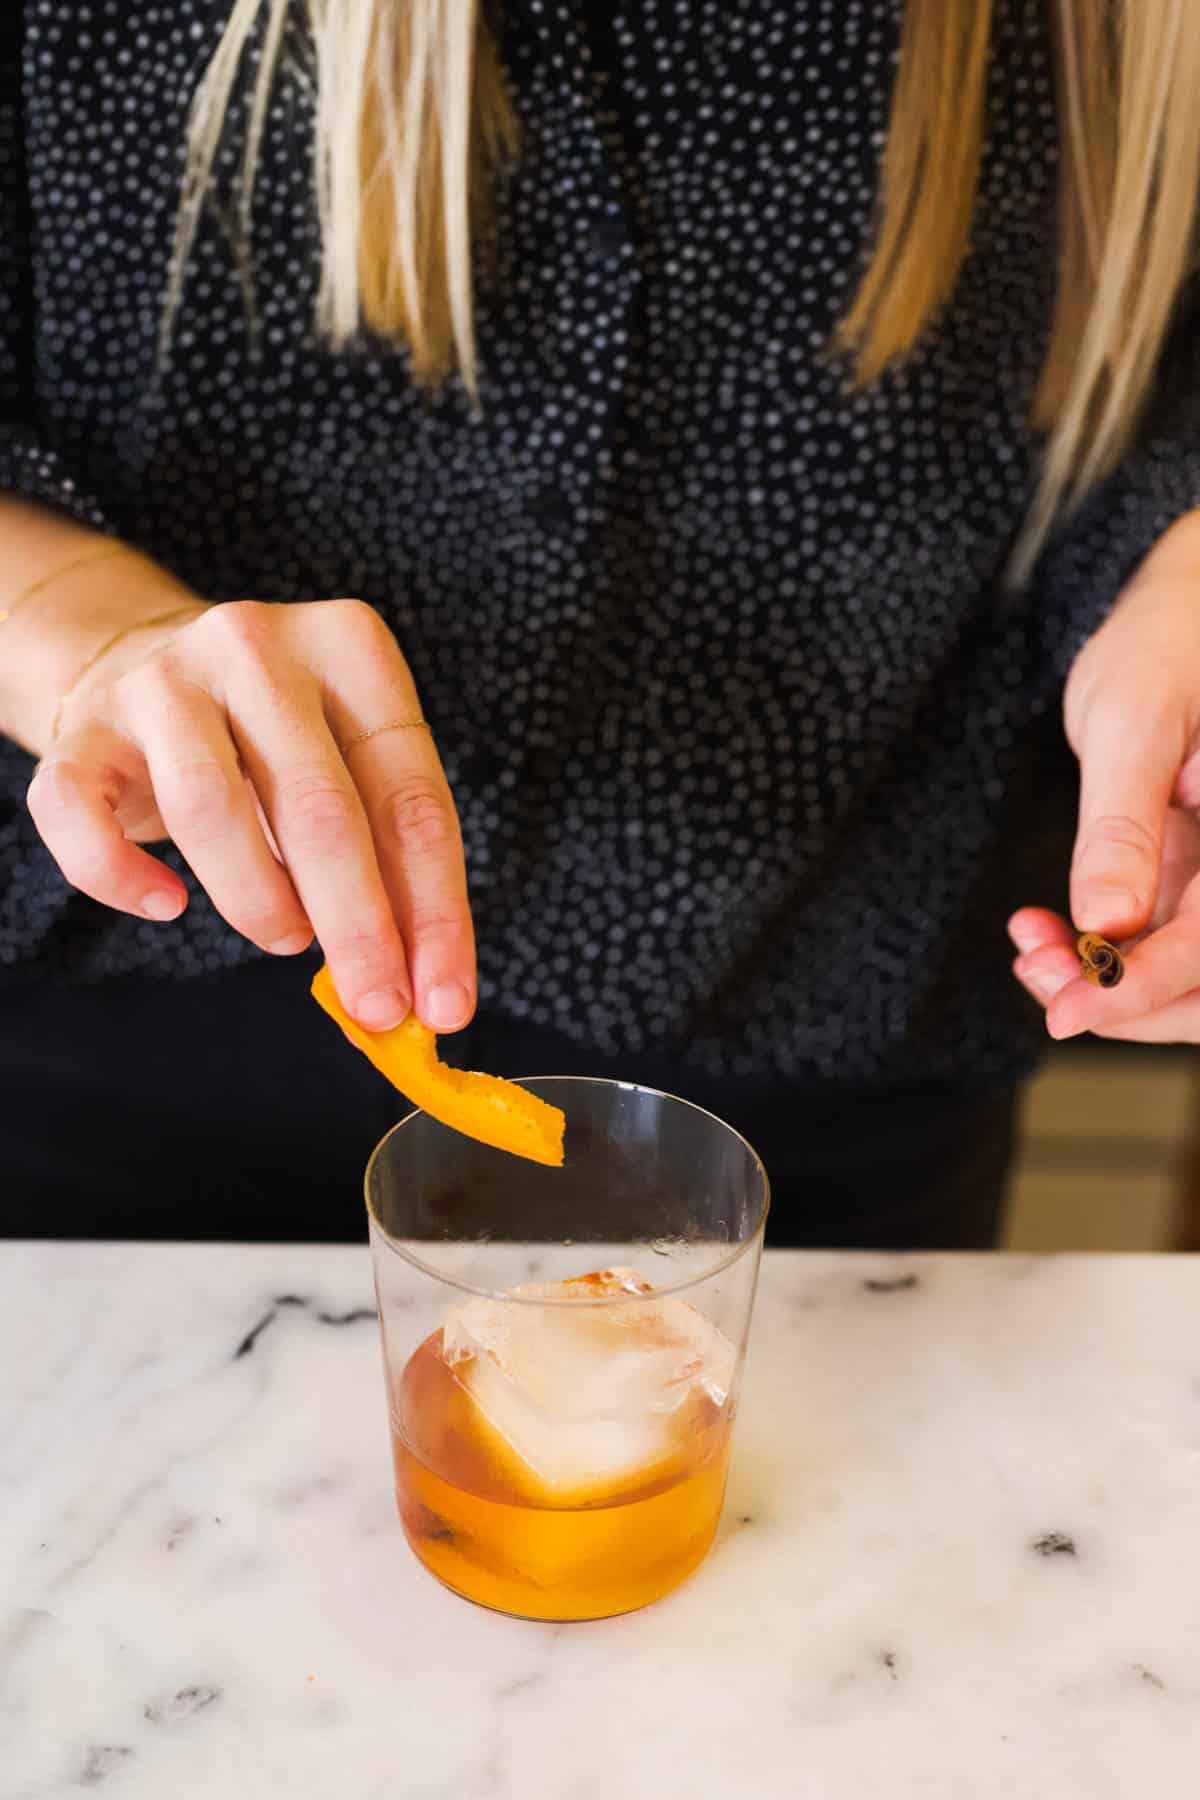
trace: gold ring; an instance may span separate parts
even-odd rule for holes
[[[430,731],[428,723],[423,718],[415,720],[395,720],[386,722],[352,736],[339,745],[339,750],[343,755],[349,749],[385,732],[415,729]]]

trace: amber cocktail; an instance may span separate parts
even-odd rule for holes
[[[525,1617],[560,1620],[602,1617],[640,1607],[673,1589],[704,1560],[719,1521],[767,1204],[763,1165],[742,1138],[711,1115],[677,1099],[631,1085],[549,1077],[525,1084],[566,1111],[566,1167],[555,1171],[518,1160],[413,1114],[385,1137],[369,1165],[367,1184],[400,1516],[415,1553],[448,1587],[484,1605]]]

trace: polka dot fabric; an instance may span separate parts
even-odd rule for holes
[[[224,21],[210,0],[27,0],[10,12],[0,155],[0,483],[132,539],[212,598],[365,596],[393,626],[412,664],[463,815],[486,1004],[612,1054],[656,1047],[710,1071],[862,1083],[1011,1075],[1031,1058],[1038,1021],[1009,978],[1002,918],[1013,903],[1059,898],[1064,811],[1040,762],[1068,661],[1157,531],[1196,499],[1198,456],[1185,419],[1153,435],[1017,601],[1000,597],[997,576],[1029,497],[1036,449],[1025,422],[1051,304],[1055,172],[1052,78],[1037,0],[1001,0],[989,134],[973,250],[952,306],[924,349],[867,394],[851,392],[827,345],[862,261],[895,56],[898,9],[879,0],[646,0],[620,7],[509,0],[502,37],[525,142],[498,218],[504,276],[480,288],[481,413],[453,380],[431,399],[413,391],[404,352],[371,340],[335,356],[312,335],[316,242],[307,155],[312,116],[298,24],[271,111],[255,213],[253,323],[221,219],[237,148],[230,142],[195,251],[169,367],[153,373],[187,104]],[[188,976],[256,958],[195,889],[185,917],[166,927],[120,918],[69,892],[38,843],[22,803],[30,762],[8,744],[0,752],[0,972],[7,980]]]

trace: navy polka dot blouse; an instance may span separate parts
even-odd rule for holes
[[[1001,0],[980,205],[969,259],[951,307],[920,352],[866,393],[853,393],[828,348],[868,240],[899,23],[895,0],[507,0],[502,46],[523,128],[523,153],[496,220],[499,271],[480,286],[481,412],[453,379],[431,398],[413,388],[404,349],[368,339],[336,355],[313,336],[317,241],[308,157],[312,122],[301,8],[274,96],[254,214],[253,330],[226,223],[237,132],[230,138],[191,264],[170,365],[156,378],[155,357],[189,101],[228,11],[208,0],[11,0],[0,28],[0,484],[132,541],[211,598],[363,596],[388,620],[410,660],[463,817],[486,1006],[609,1052],[664,1049],[710,1072],[887,1085],[923,1079],[1007,1080],[1034,1054],[1039,1018],[1010,977],[1003,919],[1013,904],[1061,901],[1071,792],[1057,777],[1057,698],[1072,657],[1157,534],[1200,499],[1200,445],[1184,399],[1199,390],[1188,333],[1172,349],[1182,369],[1122,471],[1053,546],[1024,594],[1006,597],[998,579],[1032,491],[1037,445],[1026,423],[1053,297],[1056,154],[1052,72],[1040,0]],[[68,889],[39,843],[23,803],[30,758],[0,740],[0,980],[183,979],[257,958],[196,890],[178,923],[157,926],[110,913]]]

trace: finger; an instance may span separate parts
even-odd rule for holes
[[[1080,765],[1079,821],[1071,874],[1071,907],[1078,928],[1120,937],[1132,936],[1148,924],[1158,887],[1166,816],[1184,748],[1178,732],[1171,731],[1151,708],[1116,707],[1094,700],[1075,738]]]
[[[1110,1040],[1149,1043],[1200,1044],[1200,987],[1157,1011],[1116,1026],[1096,1029],[1094,1035]]]
[[[159,922],[177,918],[187,906],[187,891],[182,881],[157,859],[127,839],[115,815],[129,781],[131,748],[118,742],[114,734],[91,728],[63,739],[51,755],[38,764],[26,800],[38,832],[68,882],[93,899],[116,910]]]
[[[1140,942],[1126,957],[1124,977],[1119,985],[1102,991],[1081,980],[1063,989],[1053,1000],[1047,1022],[1051,1035],[1060,1040],[1093,1030],[1109,1031],[1156,1012],[1189,994],[1200,980],[1200,890],[1195,880],[1185,893],[1178,916]]]
[[[307,610],[304,628],[310,640],[308,661],[325,671],[325,714],[367,811],[384,882],[405,942],[418,1015],[434,1030],[450,1031],[465,1025],[474,1010],[476,986],[474,937],[468,901],[464,854],[456,810],[433,739],[421,721],[420,703],[411,672],[393,636],[372,608],[353,600],[338,600]],[[402,728],[380,731],[377,727],[394,722]]]
[[[1075,935],[1069,923],[1056,913],[1045,908],[1028,907],[1019,910],[1010,917],[1007,928],[1013,943],[1023,955],[1033,952],[1047,945],[1062,945],[1069,948],[1074,945]]]
[[[1097,1022],[1090,1027],[1091,1035],[1105,1040],[1153,1043],[1200,1043],[1200,986],[1153,1012],[1115,1023]],[[1019,969],[1014,963],[1014,971],[1030,993],[1043,1002],[1066,989],[1072,978],[1060,969]]]
[[[296,955],[310,944],[313,932],[288,874],[271,851],[258,819],[255,803],[239,763],[224,712],[203,688],[178,678],[167,659],[154,659],[139,668],[120,685],[120,703],[136,730],[144,752],[159,811],[170,836],[227,923],[264,950],[279,955]]]
[[[1164,835],[1162,869],[1152,924],[1159,927],[1168,921],[1178,910],[1185,892],[1200,866],[1200,825],[1195,818],[1173,806],[1168,813]]]
[[[306,915],[323,947],[338,993],[348,1011],[369,1030],[385,1030],[401,1022],[411,1008],[411,991],[403,944],[382,879],[366,813],[325,720],[316,684],[297,663],[281,675],[277,644],[263,645],[250,636],[238,641],[223,683],[233,739],[269,820],[271,830]]]
[[[419,1017],[434,1030],[455,1031],[467,1023],[475,1005],[475,956],[462,841],[452,796],[430,735],[424,730],[381,734],[346,750],[346,762],[358,783],[371,824],[385,883],[404,936]]]
[[[1079,979],[1079,960],[1073,949],[1059,942],[1043,945],[1016,958],[1012,966],[1014,974],[1029,993],[1044,1006],[1048,1005],[1068,984]]]
[[[1200,1043],[1200,987],[1156,1011],[1115,1024],[1096,1023],[1091,1027],[1092,1035],[1110,1040],[1153,1043]],[[1057,943],[1020,956],[1013,963],[1014,973],[1028,992],[1044,1006],[1071,985],[1081,986],[1077,957],[1071,948]]]

